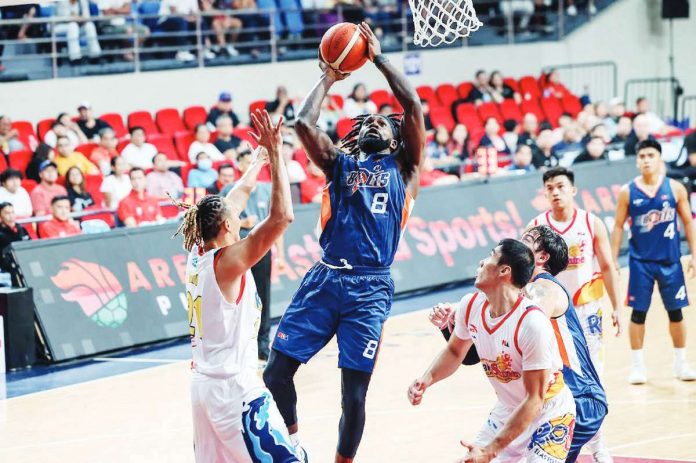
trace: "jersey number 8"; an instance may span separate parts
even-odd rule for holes
[[[371,211],[373,214],[376,213],[382,214],[386,213],[386,208],[389,197],[387,193],[382,192],[380,193],[376,193],[373,197],[373,199],[371,207]]]

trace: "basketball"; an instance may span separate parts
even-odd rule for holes
[[[367,59],[367,41],[361,34],[357,25],[350,23],[340,23],[333,26],[323,35],[320,46],[320,53],[323,60],[332,68],[344,72],[352,72],[363,66]]]

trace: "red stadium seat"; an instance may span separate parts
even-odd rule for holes
[[[8,167],[7,161],[3,153],[0,153],[0,172],[1,172],[7,169]]]
[[[294,159],[300,163],[305,170],[306,172],[307,166],[309,161],[305,151],[303,148],[300,148],[295,151],[294,155]]]
[[[503,119],[498,108],[497,104],[493,102],[487,102],[479,105],[477,109],[480,118],[483,123],[491,117],[495,118],[498,122],[498,123],[502,125]]]
[[[169,135],[159,134],[155,134],[147,136],[147,141],[152,144],[157,148],[158,152],[163,153],[171,160],[179,160],[178,154],[171,137]]]
[[[253,131],[252,127],[242,126],[238,126],[233,130],[233,134],[239,138],[250,143],[252,147],[256,148],[257,144],[251,135],[249,135],[249,131]]]
[[[92,151],[99,145],[95,143],[86,143],[84,144],[78,145],[75,149],[75,151],[77,151],[81,153],[87,157],[88,158],[90,158]]]
[[[433,127],[437,127],[441,125],[447,128],[447,130],[451,132],[455,125],[455,121],[452,117],[451,110],[449,106],[432,106],[430,109],[430,119]]]
[[[519,92],[519,85],[516,79],[509,77],[503,79],[504,83],[505,84],[512,88],[515,92]]]
[[[249,113],[250,115],[255,112],[256,109],[263,110],[267,104],[267,100],[256,100],[252,102],[251,102],[249,106]]]
[[[474,131],[476,129],[482,129],[483,127],[475,106],[474,104],[470,103],[464,103],[457,106],[456,117],[457,115],[457,122],[464,124],[470,132]]]
[[[39,121],[37,125],[37,134],[39,138],[40,141],[43,141],[43,139],[46,133],[47,132],[51,129],[51,125],[55,122],[55,119],[51,118],[47,119],[44,119]]]
[[[174,140],[177,152],[180,160],[187,162],[189,162],[188,150],[190,146],[194,140],[194,135],[190,132],[184,131],[180,131],[174,136]]]
[[[101,208],[103,204],[103,195],[100,190],[103,179],[102,175],[85,175],[85,188],[92,196],[96,206]]]
[[[563,110],[559,101],[556,97],[550,96],[552,97],[542,98],[541,101],[541,106],[546,116],[547,121],[555,128],[558,127],[558,121],[563,112]]]
[[[9,166],[22,172],[23,176],[25,175],[26,169],[31,159],[33,154],[31,150],[19,150],[21,151],[16,151],[9,154]]]
[[[459,84],[457,88],[457,92],[459,96],[459,98],[463,98],[466,99],[473,88],[473,86],[472,82],[467,81]]]
[[[128,128],[137,127],[142,127],[145,132],[146,136],[157,134],[160,132],[150,112],[148,111],[136,111],[129,114],[128,119]]]
[[[27,223],[22,225],[24,226],[24,227],[28,233],[32,240],[39,240],[38,235],[36,231],[36,227],[35,223]]]
[[[450,108],[452,103],[459,98],[456,88],[451,84],[441,84],[436,88],[435,92],[438,99],[441,105],[447,107],[445,108]]]
[[[523,100],[520,105],[520,109],[523,115],[523,116],[528,113],[532,113],[536,115],[539,122],[545,121],[545,115],[542,110],[537,101],[539,100],[533,99],[531,100]]]
[[[536,77],[531,76],[523,76],[519,81],[519,90],[525,100],[530,99],[537,99],[541,96],[541,92],[539,84]]]
[[[378,109],[385,104],[392,105],[392,97],[390,93],[386,90],[376,90],[370,93],[370,100],[374,102]]]
[[[427,85],[419,86],[416,89],[416,90],[421,100],[424,100],[428,102],[429,106],[439,106],[439,101],[437,100],[435,92],[431,86]]]
[[[392,100],[391,104],[395,113],[403,113],[404,111],[403,107],[395,96],[392,96]]]
[[[34,180],[24,178],[21,182],[21,186],[25,188],[25,190],[29,193],[37,186],[37,182]]]
[[[115,133],[117,138],[125,137],[128,133],[128,131],[121,115],[117,113],[105,113],[107,114],[102,114],[99,118],[111,126]]]
[[[353,125],[352,119],[348,118],[343,118],[338,120],[336,127],[337,134],[339,138],[345,137],[350,131]]]
[[[500,104],[499,108],[502,116],[504,120],[511,119],[516,120],[519,124],[522,120],[522,114],[518,105],[514,99],[506,99]]]
[[[162,206],[161,205],[162,216],[166,219],[170,219],[175,218],[178,216],[179,212],[179,207],[175,205],[171,204],[167,204]]]
[[[164,134],[175,135],[179,132],[186,131],[186,128],[177,109],[171,108],[165,108],[156,112],[155,116],[155,120],[160,132]]]
[[[110,212],[105,212],[101,213],[98,213],[85,217],[85,220],[102,220],[109,225],[110,228],[115,228],[116,224],[115,221],[114,214]],[[91,208],[87,208],[88,211]]]
[[[207,115],[208,114],[206,110],[203,106],[191,106],[184,109],[183,114],[183,119],[184,123],[189,130],[193,131],[197,125],[206,123]]]
[[[340,109],[343,109],[344,103],[344,99],[341,95],[335,94],[328,95],[331,99],[334,105]]]
[[[574,119],[582,110],[582,105],[579,98],[574,95],[565,95],[561,101],[562,106],[564,111],[569,113]]]
[[[25,121],[14,121],[11,126],[12,128],[17,130],[19,134],[18,139],[24,144],[25,148],[30,149],[37,144],[38,138],[31,122]]]
[[[186,188],[187,185],[189,171],[194,167],[189,163],[180,168],[180,173],[183,183]]]

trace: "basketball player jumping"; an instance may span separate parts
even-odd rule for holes
[[[583,330],[573,305],[572,299],[561,283],[553,277],[566,268],[568,261],[568,248],[563,238],[546,225],[540,225],[529,230],[522,236],[522,240],[534,252],[535,266],[531,281],[525,288],[526,295],[543,310],[551,320],[563,363],[563,375],[576,403],[576,422],[566,463],[572,463],[576,461],[583,446],[589,443],[598,431],[608,411],[607,399],[598,375],[591,360]],[[429,317],[432,323],[442,330],[452,331],[456,320],[455,304],[439,304],[431,310]],[[471,346],[468,356],[475,354],[475,347]]]
[[[193,356],[191,396],[193,411],[195,461],[203,463],[218,462],[252,463],[272,461],[289,463],[302,461],[290,440],[280,414],[258,375],[257,339],[261,313],[260,301],[250,268],[264,256],[293,219],[289,182],[281,151],[280,123],[274,128],[268,113],[258,111],[251,117],[259,133],[256,139],[267,151],[271,166],[272,190],[269,216],[253,229],[245,239],[240,240],[240,213],[244,209],[263,162],[258,159],[226,197],[215,195],[206,196],[195,205],[175,203],[187,209],[180,230],[184,237],[184,246],[189,252],[186,271],[186,285]]]
[[[631,236],[629,242],[629,275],[627,304],[632,310],[629,333],[633,359],[629,380],[630,384],[642,384],[648,381],[643,356],[646,314],[650,306],[654,283],[657,282],[662,300],[670,321],[669,328],[674,348],[673,375],[681,381],[696,380],[696,372],[690,368],[686,360],[686,330],[681,309],[689,305],[681,262],[680,237],[677,215],[681,218],[691,254],[688,266],[692,278],[696,272],[696,236],[693,228],[692,215],[687,192],[684,186],[674,180],[666,178],[661,174],[661,145],[652,139],[638,142],[636,161],[641,175],[621,188],[616,209],[615,225],[611,238],[613,257],[617,259],[622,241],[624,224],[629,219]]]
[[[554,330],[546,314],[520,292],[530,280],[534,271],[535,256],[527,245],[517,240],[505,239],[481,263],[476,276],[475,286],[479,291],[463,297],[456,312],[454,331],[446,347],[435,359],[427,371],[412,383],[408,391],[409,400],[414,405],[419,405],[427,388],[453,374],[473,344],[476,348],[485,372],[495,390],[498,400],[473,444],[462,444],[470,450],[462,461],[488,462],[492,460],[504,462],[521,460],[538,463],[564,463],[570,449],[575,421],[575,403],[561,370],[563,366]]]
[[[357,451],[365,424],[365,400],[382,335],[383,325],[390,311],[394,288],[389,269],[417,193],[425,138],[425,128],[419,97],[404,75],[382,54],[379,41],[364,22],[359,28],[368,42],[369,58],[384,76],[404,111],[403,118],[369,115],[356,118],[353,128],[336,148],[326,133],[316,127],[322,102],[334,83],[348,76],[319,63],[324,73],[299,108],[296,129],[310,159],[323,170],[330,182],[325,189],[321,209],[321,235],[322,259],[309,270],[280,322],[264,377],[266,384],[273,394],[293,440],[297,442],[298,420],[296,410],[297,398],[293,378],[300,364],[308,361],[336,334],[339,348],[339,366],[342,371],[342,413],[335,462],[352,462]]]

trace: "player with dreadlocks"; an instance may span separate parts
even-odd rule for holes
[[[337,149],[326,133],[316,127],[322,103],[333,84],[348,77],[320,62],[323,75],[300,106],[295,127],[311,161],[324,171],[329,182],[324,191],[320,217],[323,258],[309,270],[280,322],[264,377],[265,383],[273,394],[294,442],[298,442],[297,398],[293,378],[300,364],[305,363],[336,334],[339,348],[339,366],[342,371],[342,413],[335,462],[352,462],[365,426],[365,398],[381,340],[383,325],[390,311],[394,288],[389,269],[417,193],[425,138],[424,120],[419,97],[404,75],[382,54],[379,42],[365,22],[359,29],[368,42],[368,56],[385,78],[404,111],[403,118],[369,115],[357,118],[353,128]]]
[[[257,110],[251,117],[259,135],[253,134],[260,146],[254,163],[226,197],[215,195],[206,196],[195,205],[175,202],[187,210],[177,233],[183,233],[185,247],[189,252],[186,270],[186,288],[193,355],[191,396],[193,412],[195,458],[197,462],[233,462],[246,463],[268,461],[287,463],[304,461],[290,440],[281,417],[271,397],[258,376],[257,337],[261,313],[261,305],[250,268],[264,256],[293,219],[293,212],[287,171],[281,155],[282,138],[280,132],[282,120],[274,127],[268,114]],[[271,167],[272,187],[269,216],[250,232],[246,238],[240,239],[240,215],[256,182],[256,178],[264,162],[257,156],[265,147]]]

